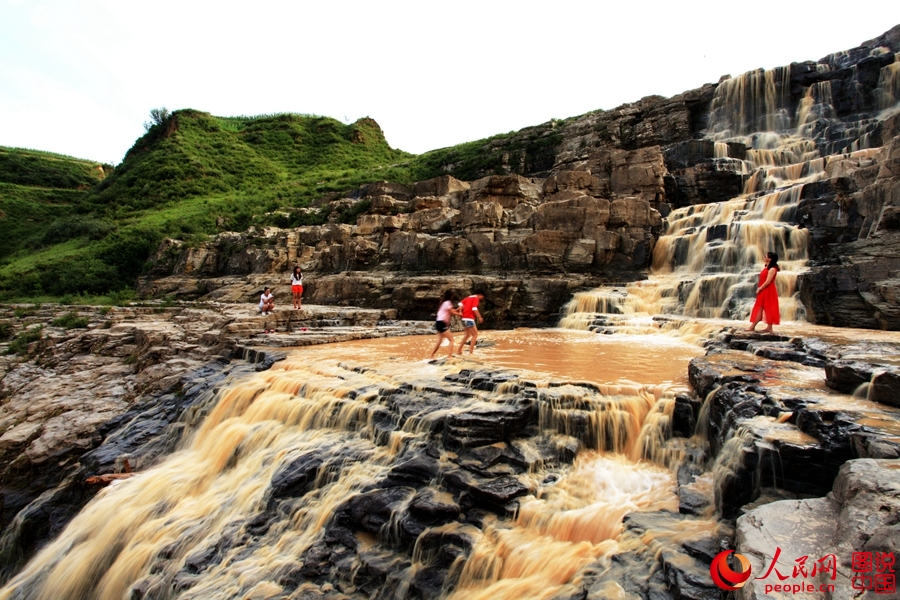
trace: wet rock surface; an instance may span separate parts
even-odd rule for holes
[[[335,508],[318,540],[277,576],[278,584],[298,597],[389,597],[403,587],[409,597],[434,598],[456,585],[459,567],[493,520],[514,518],[522,499],[536,492],[530,475],[536,467],[564,470],[583,449],[616,451],[615,439],[597,437],[588,423],[592,416],[614,410],[601,387],[591,383],[551,382],[542,386],[505,370],[473,366],[449,375],[439,384],[382,386],[348,428],[369,427],[375,447],[388,446],[392,434],[413,423],[427,433],[428,443],[405,454],[376,481]],[[688,375],[697,395],[683,393],[673,400],[672,436],[685,438],[704,430],[709,448],[687,445],[677,472],[677,512],[627,515],[619,553],[584,569],[579,588],[565,597],[600,598],[623,591],[649,598],[714,598],[718,592],[708,578],[709,561],[721,550],[733,547],[730,520],[765,508],[772,497],[799,496],[810,508],[838,484],[843,468],[859,457],[894,458],[900,456],[894,407],[844,394],[826,385],[827,366],[849,360],[857,374],[884,372],[867,361],[892,355],[888,342],[842,342],[743,333],[726,330],[707,343],[707,356],[692,360]],[[22,357],[8,358],[5,394],[4,415],[13,423],[23,395],[39,401],[48,423],[72,405],[77,386],[64,384],[71,365],[86,366],[73,347],[104,349],[81,408],[95,412],[96,391],[116,383],[133,393],[128,403],[113,395],[92,428],[71,428],[72,440],[62,445],[52,436],[7,460],[3,486],[6,519],[2,551],[10,573],[59,531],[96,493],[87,477],[147,469],[172,452],[208,413],[216,394],[227,382],[272,365],[285,356],[282,350],[252,344],[263,337],[211,334],[203,325],[221,333],[231,308],[167,308],[162,312],[123,308],[90,317],[89,329],[49,335]],[[153,597],[162,590],[189,590],[226,557],[245,556],[273,541],[285,516],[291,514],[327,480],[371,456],[340,445],[294,456],[273,474],[264,507],[250,518],[230,524],[216,540],[172,570],[178,547],[156,558],[153,575],[133,586],[134,597]],[[661,532],[709,527],[713,509],[722,519],[705,535],[691,535],[687,541],[664,536]],[[34,395],[36,376],[51,373],[61,385],[42,400]],[[497,397],[456,412],[447,409],[486,394]],[[22,456],[38,462],[25,470],[13,466]],[[414,566],[413,554],[430,556],[427,567]],[[351,326],[336,324],[333,329],[338,340]],[[105,334],[122,335],[121,345],[114,344]],[[376,319],[368,336],[381,335]],[[55,454],[46,448],[76,448]],[[195,339],[215,340],[215,344],[192,343]],[[56,460],[56,470],[46,468],[47,460]],[[100,316],[118,320],[107,327]],[[50,322],[50,315],[28,317]],[[364,392],[350,390],[348,400]]]
[[[421,333],[427,324],[395,321],[380,311],[309,306],[300,314],[284,311],[265,316],[256,315],[246,306],[205,304],[172,306],[158,304],[142,307],[1,307],[0,320],[8,324],[11,340],[28,331],[40,333],[20,354],[6,354],[9,344],[0,343],[0,500],[1,555],[6,577],[48,539],[53,537],[103,485],[86,483],[89,478],[146,469],[176,449],[183,438],[206,415],[207,404],[224,384],[255,370],[267,369],[285,355],[266,346],[296,346],[373,337]],[[83,327],[66,329],[52,322],[67,313],[84,320]],[[278,335],[262,335],[263,328],[279,329]]]
[[[833,585],[836,592],[849,596],[859,582],[854,582],[853,553],[894,553],[899,539],[896,514],[900,513],[900,466],[896,460],[856,459],[843,464],[834,482],[833,489],[825,498],[777,501],[753,509],[738,519],[736,526],[736,549],[749,559],[754,573],[764,574],[775,559],[773,550],[780,547],[781,553],[774,567],[778,574],[793,576],[800,557],[808,557],[805,573],[797,582],[812,582],[816,591],[808,594],[794,594],[800,597],[820,597],[819,585]],[[780,583],[775,572],[762,582],[753,577],[736,595],[740,598],[752,599],[779,597],[765,591],[765,585]],[[820,566],[834,565],[834,569],[818,569],[817,575],[812,575],[812,564]],[[874,567],[864,574],[874,577]]]
[[[612,559],[608,567],[593,566],[586,570],[583,599],[594,599],[616,597],[624,592],[638,597],[662,600],[688,598],[699,600],[714,600],[720,598],[720,590],[709,578],[709,564],[716,554],[729,547],[734,531],[724,524],[711,530],[706,534],[683,543],[674,542],[658,534],[674,530],[691,522],[691,517],[666,513],[633,513],[624,519],[623,547],[629,548],[634,540],[641,539],[636,549],[618,553]]]
[[[764,490],[773,488],[802,496],[823,496],[829,492],[841,466],[848,460],[859,458],[900,458],[900,439],[895,423],[900,416],[890,402],[879,402],[877,396],[857,397],[847,395],[889,368],[862,359],[878,360],[896,350],[896,346],[886,342],[826,342],[812,338],[786,338],[725,330],[710,344],[706,357],[693,359],[689,366],[690,382],[699,396],[708,398],[705,425],[712,455],[729,454],[729,468],[719,475],[715,496],[717,509],[727,518],[739,516],[742,506],[756,500]],[[683,414],[689,410],[686,398],[681,402]],[[843,356],[854,357],[853,361],[841,360]],[[775,343],[779,352],[771,351]]]
[[[725,149],[703,136],[719,83],[666,99],[658,97],[520,131],[487,150],[503,158],[485,173],[464,164],[448,165],[444,176],[407,186],[383,182],[362,187],[340,203],[371,205],[354,224],[228,232],[197,246],[168,239],[155,257],[154,271],[140,285],[145,295],[205,299],[205,304],[74,310],[88,325],[71,330],[53,324],[51,311],[1,309],[0,317],[20,342],[17,355],[3,357],[0,387],[0,558],[7,578],[98,492],[89,479],[149,468],[174,451],[209,411],[219,389],[235,377],[272,368],[286,356],[279,348],[428,332],[438,290],[486,288],[484,311],[494,324],[552,323],[575,290],[644,279],[665,216],[675,207],[728,200],[745,188],[741,162],[751,149],[733,141]],[[709,561],[734,543],[730,523],[738,517],[737,549],[751,557],[757,572],[774,543],[794,553],[830,552],[841,558],[842,589],[849,589],[846,559],[853,551],[892,552],[897,548],[897,460],[900,456],[898,346],[890,344],[839,342],[725,331],[689,367],[694,394],[679,394],[661,431],[684,455],[677,469],[677,512],[627,514],[618,552],[585,568],[560,598],[720,598],[708,575]],[[343,444],[290,457],[274,474],[257,515],[228,524],[206,548],[181,558],[181,539],[155,556],[148,576],[130,589],[132,599],[168,597],[191,590],[223,561],[238,561],[274,540],[279,527],[331,478],[382,451],[408,426],[422,427],[428,442],[404,455],[364,490],[342,501],[322,524],[323,535],[272,578],[292,598],[435,598],[455,586],[460,566],[493,522],[515,516],[523,498],[535,493],[534,469],[565,470],[582,450],[621,452],[622,436],[600,436],[592,419],[609,417],[616,407],[596,386],[558,381],[541,388],[504,371],[475,367],[424,389],[407,384],[383,387],[346,426],[366,429],[373,447],[362,453]],[[879,72],[896,61],[900,40],[897,28],[859,48],[787,67],[777,85],[792,115],[813,84],[828,87],[834,120],[811,123],[810,139],[827,161],[825,179],[802,187],[801,206],[790,217],[809,234],[810,270],[802,276],[800,294],[812,322],[900,330],[900,191],[900,116],[876,120]],[[278,311],[259,316],[253,308],[263,286],[279,282],[295,263],[307,272],[306,300],[318,303],[291,311],[288,285],[276,285]],[[454,405],[503,388],[503,398],[451,412]],[[600,315],[589,326],[596,333],[615,334],[616,320]],[[726,225],[707,228],[707,240],[726,240]],[[741,589],[741,597],[759,596],[757,583]],[[856,144],[873,152],[841,155]],[[671,532],[694,530],[685,542]],[[472,182],[452,177],[466,169]],[[697,432],[708,444],[687,439]],[[712,507],[720,519],[709,527]]]

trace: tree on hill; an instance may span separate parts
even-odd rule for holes
[[[146,131],[149,131],[153,126],[164,124],[171,114],[165,106],[158,108],[154,108],[150,110],[150,121],[145,121],[143,125]]]

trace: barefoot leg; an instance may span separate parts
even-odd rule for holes
[[[438,338],[436,344],[429,357],[429,358],[433,358],[440,346],[443,338],[443,334],[439,333]]]

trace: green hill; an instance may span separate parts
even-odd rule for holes
[[[180,110],[166,116],[148,129],[114,170],[98,163],[39,152],[0,148],[0,218],[11,235],[0,241],[0,299],[44,298],[72,294],[102,294],[131,287],[152,252],[166,235],[194,241],[223,230],[241,230],[252,224],[298,225],[318,217],[298,210],[377,180],[409,182],[412,155],[389,147],[377,122],[367,118],[348,125],[327,117],[287,114],[256,117],[218,117],[195,110]],[[327,214],[327,209],[319,212],[322,221]]]
[[[0,147],[0,183],[4,183],[45,188],[88,190],[106,178],[113,168],[96,162],[51,153],[25,149]]]
[[[375,176],[371,171],[384,169],[390,165],[410,159],[412,155],[389,148],[377,123],[370,119],[362,119],[348,126],[330,118],[287,114],[249,118],[223,118],[192,110],[182,110],[174,113],[137,141],[113,175],[96,190],[95,201],[111,206],[120,214],[161,206],[169,201],[239,192],[244,194],[300,203],[329,192],[343,191]]]
[[[10,262],[16,256],[24,258],[44,247],[56,245],[67,240],[75,232],[88,239],[105,235],[110,229],[108,224],[95,222],[84,215],[90,214],[89,190],[104,180],[114,168],[99,163],[50,153],[14,148],[0,148],[0,226],[4,232],[0,239],[0,265]],[[4,290],[15,286],[4,285]]]
[[[470,179],[509,168],[501,164],[502,153],[493,151],[499,143],[505,150],[520,152],[529,169],[550,157],[558,139],[539,127],[437,150],[418,156],[390,148],[377,122],[366,117],[348,125],[322,116],[282,114],[253,117],[219,117],[187,108],[173,113],[157,112],[145,135],[138,139],[117,167],[31,150],[0,148],[0,221],[7,233],[0,241],[0,300],[50,299],[77,294],[102,295],[131,288],[164,237],[176,237],[192,243],[224,230],[242,230],[253,224],[287,227],[325,222],[331,210],[329,202],[367,183],[383,180],[406,183],[438,176],[450,168],[455,176]],[[339,220],[351,222],[355,213],[336,213]],[[302,210],[317,205],[318,211]]]

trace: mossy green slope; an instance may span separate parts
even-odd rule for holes
[[[88,190],[104,179],[113,170],[112,166],[52,153],[25,149],[0,147],[0,183],[4,183],[45,188]]]
[[[376,180],[409,181],[408,161],[414,156],[389,147],[377,122],[367,118],[348,125],[326,117],[286,114],[257,117],[218,117],[195,110],[176,111],[142,135],[109,177],[86,180],[77,170],[97,163],[33,152],[24,161],[17,150],[3,149],[12,159],[0,164],[0,206],[18,232],[4,245],[0,243],[0,299],[57,296],[65,294],[99,294],[132,286],[153,250],[166,235],[192,240],[227,229],[240,230],[254,223],[267,224],[313,202]],[[43,171],[27,160],[42,154],[46,157]],[[65,192],[42,186],[64,184],[76,187]],[[50,170],[51,156],[60,162]]]
[[[347,126],[331,118],[288,114],[251,118],[223,118],[192,110],[176,111],[137,141],[113,175],[96,190],[95,200],[121,214],[160,206],[168,201],[233,193],[241,193],[303,203],[318,194],[364,181],[366,170],[379,169],[408,159],[412,156],[389,147],[377,123],[367,118]]]
[[[283,114],[254,117],[220,117],[188,108],[164,116],[139,138],[116,169],[96,163],[42,152],[0,148],[0,218],[9,233],[0,242],[0,300],[53,298],[73,294],[103,294],[132,287],[164,236],[195,242],[223,230],[242,230],[253,224],[285,227],[324,222],[331,209],[328,201],[380,179],[406,184],[448,173],[468,181],[492,173],[540,171],[552,165],[560,135],[544,125],[415,156],[390,147],[376,121],[366,118],[347,124],[322,116]],[[346,221],[355,220],[356,212],[349,210],[331,216]],[[319,211],[302,210],[319,204]],[[512,155],[515,165],[505,162]]]
[[[0,147],[0,227],[4,233],[0,237],[0,262],[7,262],[15,254],[28,255],[43,247],[65,241],[72,231],[86,231],[87,235],[96,237],[99,230],[82,215],[90,212],[89,190],[101,182],[113,170],[112,166],[56,154],[25,149]],[[98,225],[105,233],[110,229],[104,225]]]

